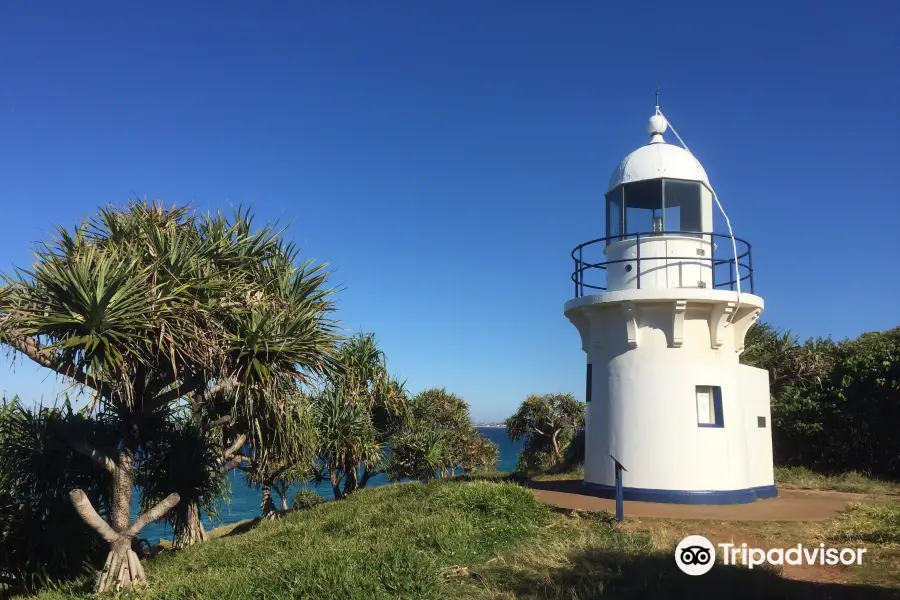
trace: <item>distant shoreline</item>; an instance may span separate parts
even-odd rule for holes
[[[477,424],[476,427],[481,428],[506,428],[506,424]]]

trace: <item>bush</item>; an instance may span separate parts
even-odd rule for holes
[[[3,401],[0,405],[0,575],[13,579],[15,588],[31,591],[51,581],[63,581],[78,576],[89,567],[98,567],[106,553],[104,543],[75,513],[68,495],[72,489],[82,489],[102,516],[107,514],[109,506],[109,476],[89,459],[73,451],[63,442],[60,433],[65,430],[76,432],[100,448],[109,449],[111,432],[102,418],[88,419],[71,412],[43,408],[33,409],[23,407],[17,400]]]
[[[854,340],[835,342],[828,339],[810,340],[801,345],[791,336],[766,325],[757,325],[747,334],[748,348],[741,361],[769,370],[772,399],[772,427],[775,461],[777,465],[798,466],[829,474],[852,471],[895,481],[900,480],[900,438],[896,434],[895,416],[900,408],[900,327],[884,332],[866,333]]]
[[[386,472],[391,481],[410,479],[427,481],[435,477],[446,478],[461,472],[470,474],[480,472],[491,471],[495,468],[499,455],[499,447],[483,436],[473,424],[467,403],[461,398],[443,389],[434,388],[419,393],[409,401],[409,411],[407,417],[391,440]]]
[[[562,469],[566,471],[573,470],[584,465],[585,457],[585,433],[584,429],[580,429],[575,435],[565,450],[562,463]]]
[[[325,502],[325,499],[316,493],[310,490],[302,490],[295,495],[292,502],[292,508],[295,510],[300,510],[309,509]]]
[[[543,395],[529,395],[522,403],[516,412],[506,420],[507,436],[514,442],[524,439],[524,445],[519,455],[516,471],[527,474],[538,471],[544,471],[551,467],[556,469],[567,460],[568,447],[578,431],[584,427],[585,411],[585,404],[577,400],[570,394],[547,394]],[[570,460],[578,460],[574,455]]]

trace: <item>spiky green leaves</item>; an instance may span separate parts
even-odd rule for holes
[[[300,378],[324,373],[330,368],[336,337],[326,271],[309,263],[298,263],[296,248],[282,239],[282,232],[268,226],[254,231],[250,212],[238,210],[232,218],[208,215],[198,219],[185,209],[135,202],[123,210],[107,208],[69,232],[60,229],[56,239],[38,248],[34,267],[6,278],[0,297],[0,340],[17,349],[31,348],[30,358],[101,392],[105,400],[121,406],[158,409],[215,381],[233,380],[248,390],[244,398],[272,392],[281,377]]]
[[[177,493],[182,501],[164,517],[173,527],[175,538],[180,539],[189,523],[189,512],[194,505],[212,518],[218,517],[219,501],[228,493],[228,482],[221,470],[222,449],[218,432],[207,431],[182,411],[170,412],[155,429],[153,437],[145,442],[137,470],[137,478],[142,485],[141,510],[146,511],[173,493]]]
[[[354,470],[359,466],[370,466],[380,461],[380,447],[376,438],[376,432],[365,408],[354,402],[347,401],[339,390],[329,388],[316,398],[313,405],[313,414],[318,437],[318,455],[327,471],[340,471],[344,474]]]
[[[406,478],[429,479],[437,475],[448,476],[460,471],[471,472],[490,470],[496,466],[499,450],[497,446],[482,436],[472,422],[468,405],[462,398],[440,387],[422,391],[410,400],[408,416],[400,430],[391,438],[388,474],[394,481]]]
[[[85,566],[99,557],[100,539],[90,534],[85,524],[74,518],[67,493],[74,487],[84,490],[101,512],[105,513],[110,503],[109,492],[110,476],[94,462],[69,448],[60,434],[69,433],[78,435],[98,448],[107,451],[113,450],[116,433],[102,415],[91,420],[72,412],[66,405],[61,409],[38,408],[28,409],[15,400],[0,402],[0,563],[5,576],[11,576],[29,591],[47,579],[60,581],[81,574]]]

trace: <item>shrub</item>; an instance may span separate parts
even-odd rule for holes
[[[316,493],[310,490],[302,490],[295,495],[292,502],[292,508],[295,510],[300,510],[309,509],[325,502],[325,499]]]
[[[900,328],[882,332],[866,333],[854,340],[833,341],[829,339],[810,340],[801,345],[788,333],[782,333],[767,325],[756,325],[747,333],[747,348],[741,362],[768,370],[772,397],[772,427],[775,461],[777,465],[800,466],[826,473],[854,471],[892,480],[900,480],[900,439],[896,435],[895,416],[900,408]]]
[[[16,400],[0,402],[0,574],[14,582],[12,586],[30,592],[52,580],[63,581],[77,576],[90,567],[98,567],[105,553],[102,542],[75,513],[68,495],[72,489],[82,488],[105,516],[110,505],[108,475],[87,458],[71,450],[62,440],[60,432],[64,430],[76,431],[103,449],[109,446],[109,432],[102,418],[88,419],[67,410],[25,408]]]
[[[507,434],[511,441],[525,440],[524,446],[519,456],[516,470],[523,473],[546,470],[551,467],[557,467],[566,460],[566,451],[579,429],[584,427],[585,404],[577,400],[570,394],[547,394],[543,395],[529,395],[522,403],[516,412],[506,420]]]
[[[565,471],[573,470],[583,465],[585,460],[585,433],[584,429],[580,429],[575,435],[565,450],[561,467]]]

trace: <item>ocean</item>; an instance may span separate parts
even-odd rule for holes
[[[220,504],[218,520],[212,526],[208,518],[204,517],[204,525],[207,529],[260,516],[261,491],[247,485],[242,474],[237,469],[229,473],[231,492],[229,501]],[[510,441],[506,435],[506,429],[501,427],[478,427],[479,431],[487,438],[497,444],[499,448],[498,471],[509,472],[515,468],[522,443]],[[138,536],[147,539],[152,545],[161,539],[172,539],[172,527],[166,524],[157,522],[149,524]],[[303,489],[309,489],[328,499],[334,498],[330,483],[324,482],[318,485],[294,486],[289,492],[287,498],[289,505],[295,493]],[[390,484],[384,474],[371,479],[366,487],[376,487]],[[132,518],[137,518],[139,498],[136,492],[132,507]],[[278,498],[275,498],[276,504],[280,506]]]

